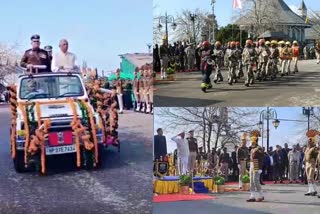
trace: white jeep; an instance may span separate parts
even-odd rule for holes
[[[88,95],[81,75],[80,73],[70,72],[58,72],[54,73],[23,74],[19,76],[17,84],[17,102],[19,107],[19,103],[32,102],[37,102],[41,103],[40,108],[41,118],[38,118],[35,108],[34,109],[34,121],[50,119],[51,123],[46,141],[45,152],[46,156],[71,153],[76,153],[75,140],[71,124],[73,117],[73,112],[70,105],[67,103],[57,103],[60,101],[65,101],[69,98],[72,98],[81,100],[88,99]],[[24,155],[25,151],[25,126],[22,112],[18,106],[17,110],[16,143],[16,154],[14,160],[14,166],[17,172],[21,172],[25,171]],[[99,121],[98,113],[94,113],[94,118],[97,129],[97,137],[99,152],[103,151],[102,131],[101,127],[98,127]],[[76,102],[76,108],[77,116],[80,120],[83,119],[81,110],[79,104]],[[93,107],[89,104],[93,111]]]

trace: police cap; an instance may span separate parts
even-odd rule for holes
[[[40,40],[40,36],[36,34],[31,36],[31,41],[39,41]]]
[[[52,51],[52,46],[48,45],[44,47],[44,50],[48,51]]]

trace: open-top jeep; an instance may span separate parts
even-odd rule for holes
[[[15,168],[17,172],[23,172],[33,164],[43,175],[46,171],[46,157],[52,155],[66,154],[76,153],[76,166],[90,168],[100,165],[101,160],[100,156],[103,155],[104,147],[111,144],[119,147],[119,142],[117,136],[117,125],[118,117],[116,109],[116,102],[112,94],[101,92],[98,82],[94,82],[87,85],[86,86],[80,73],[66,72],[59,72],[55,73],[48,73],[26,74],[20,75],[16,86],[10,87],[11,118],[11,152]]]

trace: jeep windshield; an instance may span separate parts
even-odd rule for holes
[[[75,97],[84,96],[84,90],[80,80],[79,76],[74,75],[56,75],[54,76],[40,76],[26,77],[21,80],[20,85],[20,91],[19,95],[20,99],[25,99],[29,100],[34,99],[45,99],[54,98]]]

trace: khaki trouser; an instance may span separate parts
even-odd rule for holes
[[[281,62],[281,73],[283,74],[287,73],[288,60],[287,59],[283,59]]]
[[[151,87],[149,91],[149,96],[148,94],[150,102],[151,103],[153,103],[153,96],[154,90],[153,92],[153,87]]]
[[[299,166],[297,161],[295,162],[291,162],[289,166],[289,175],[290,181],[294,180],[298,180],[298,174]]]
[[[137,89],[134,89],[133,94],[134,92],[134,97],[136,102],[139,103],[140,101],[139,93]]]
[[[320,53],[316,52],[317,63],[320,63]]]
[[[315,170],[316,167],[314,162],[306,162],[306,173],[308,181],[314,182]]]
[[[294,72],[298,72],[298,66],[297,68],[298,61],[298,57],[293,57],[294,68]]]
[[[188,166],[189,172],[191,172],[195,169],[196,165],[196,161],[197,153],[195,152],[191,152],[189,153]]]
[[[287,67],[286,70],[287,68],[287,73],[291,73],[291,65],[292,59],[289,59],[287,62]]]
[[[258,171],[260,170],[254,170],[254,166],[253,162],[250,162],[250,191],[251,195],[250,198],[254,198],[256,197],[261,198],[263,197],[262,190],[260,182],[260,174],[262,173]]]
[[[192,55],[190,56],[188,56],[187,59],[188,65],[188,69],[191,70],[194,68],[194,56]]]
[[[239,175],[239,187],[240,187],[244,186],[242,184],[242,176],[244,176],[246,171],[246,162],[245,160],[241,160],[240,162]]]
[[[166,77],[166,71],[168,67],[168,59],[169,61],[168,55],[167,57],[166,55],[162,57],[162,61],[161,62],[162,66],[161,73],[161,77],[167,78]]]
[[[144,88],[140,88],[139,93],[140,97],[139,95],[140,101],[141,102],[146,102],[145,97],[145,89]]]
[[[225,178],[225,181],[229,180],[228,179],[228,173],[229,175],[228,171],[229,167],[228,169],[228,163],[221,163],[220,170]]]
[[[314,178],[315,174],[315,170],[316,166],[315,162],[306,162],[306,172],[308,183],[309,188],[308,193],[316,192],[316,190],[317,192]]]

